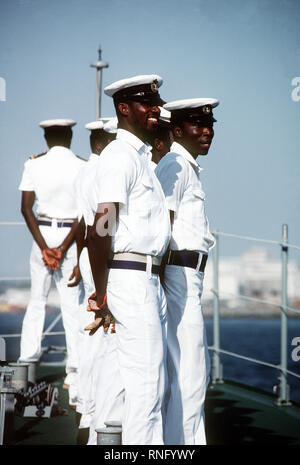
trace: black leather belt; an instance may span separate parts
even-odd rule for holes
[[[57,221],[57,227],[72,227],[73,225],[73,223],[71,222],[63,222]],[[52,226],[52,222],[50,221],[42,220],[38,220],[38,224],[40,225],[47,226]]]
[[[201,260],[199,271],[204,272],[208,256],[207,254],[203,254],[193,251],[169,251],[167,254],[167,258],[166,265],[174,265],[193,268],[196,269],[198,265],[199,259],[199,255]]]
[[[142,271],[146,271],[147,266],[146,263],[136,262],[138,261],[117,260],[108,260],[108,268],[115,269],[128,269]],[[152,264],[151,271],[154,274],[159,274],[160,272],[160,266]]]

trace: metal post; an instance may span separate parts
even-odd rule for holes
[[[12,377],[14,372],[12,368],[6,367],[1,367],[0,370],[0,445],[5,444],[10,444],[13,438],[14,428],[14,405],[15,393],[18,391],[11,384]]]
[[[214,235],[215,239],[215,246],[213,250],[213,265],[214,287],[214,303],[213,326],[213,341],[214,351],[212,367],[212,381],[214,384],[219,383],[223,383],[222,374],[222,366],[220,362],[220,355],[219,351],[220,347],[220,333],[219,310],[219,236],[217,230]]]
[[[1,337],[0,338],[0,361],[5,361],[6,359],[6,346],[5,339]]]
[[[102,72],[103,68],[105,68],[109,67],[109,64],[101,60],[102,51],[100,47],[99,46],[98,53],[98,61],[91,64],[90,66],[96,68],[97,72],[97,119],[100,119],[101,115],[101,94],[102,76]]]
[[[122,443],[122,429],[117,427],[108,427],[104,428],[98,428],[95,430],[97,434],[97,445],[108,445],[112,446],[121,445]]]
[[[285,223],[282,226],[282,243],[281,248],[282,270],[282,274],[281,278],[282,282],[281,301],[281,363],[280,365],[281,369],[281,373],[279,379],[279,397],[277,403],[281,405],[290,405],[289,398],[289,387],[287,383],[287,375],[285,370],[287,369],[287,357],[288,335],[288,321],[287,317],[286,308],[288,303],[287,294],[287,281],[288,249],[287,242],[288,244],[288,227]]]

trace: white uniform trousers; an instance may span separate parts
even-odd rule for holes
[[[89,427],[89,420],[95,409],[95,391],[97,375],[96,364],[96,360],[99,355],[105,349],[105,341],[102,339],[104,334],[102,329],[98,330],[93,336],[89,336],[89,332],[83,329],[94,321],[94,312],[87,312],[88,298],[95,290],[90,264],[86,246],[81,252],[79,264],[84,288],[84,297],[80,305],[79,320],[78,349],[79,356],[78,375],[78,381],[77,404],[76,409],[82,416],[79,428],[84,428]]]
[[[210,361],[207,347],[205,327],[201,307],[201,298],[203,287],[203,280],[204,274],[191,268],[172,265],[167,265],[165,269],[164,287],[168,309],[168,321],[167,338],[168,348],[167,361],[169,382],[166,415],[164,419],[164,440],[167,445],[195,445],[206,444],[204,424],[204,405],[206,390],[209,381]]]
[[[62,320],[65,331],[67,353],[66,372],[70,373],[77,370],[78,364],[77,340],[78,334],[79,296],[82,289],[80,286],[72,288],[67,287],[70,276],[76,263],[76,245],[72,244],[68,250],[58,270],[53,271],[46,267],[42,259],[42,253],[36,242],[33,242],[30,259],[31,285],[31,294],[29,303],[23,320],[21,340],[20,356],[19,361],[37,361],[41,353],[41,343],[44,324],[47,300],[51,285],[52,279],[54,279],[60,298],[62,316]],[[58,228],[54,225],[50,226],[40,226],[40,230],[49,248],[50,247],[56,247],[60,245],[65,237],[69,232],[71,228]]]
[[[111,332],[111,326],[105,335],[102,326],[92,337],[96,336],[98,332],[103,333],[102,340],[105,346],[105,354],[103,351],[96,356],[94,362],[94,367],[97,377],[95,396],[95,411],[92,417],[89,436],[88,445],[97,445],[97,436],[96,429],[105,427],[105,422],[110,420],[122,422],[124,405],[124,387],[121,376],[119,366],[117,354],[117,347],[116,334]]]
[[[108,306],[116,320],[116,334],[117,354],[121,378],[125,391],[125,399],[122,423],[122,443],[126,445],[158,445],[163,444],[162,429],[162,415],[161,410],[165,387],[165,364],[166,344],[164,328],[166,317],[164,295],[158,275],[143,271],[111,269],[108,276],[107,297]]]

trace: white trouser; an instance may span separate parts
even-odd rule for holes
[[[210,361],[207,347],[205,327],[201,307],[201,298],[203,287],[203,273],[190,268],[172,265],[167,265],[165,269],[164,287],[168,309],[168,325],[167,334],[168,352],[167,361],[169,382],[168,391],[169,396],[164,421],[164,440],[167,445],[193,445],[206,444],[204,424],[204,405],[206,390],[209,381]]]
[[[147,272],[132,270],[111,269],[108,276],[107,295],[108,306],[116,320],[116,353],[118,360],[122,385],[125,390],[125,398],[122,425],[122,443],[128,445],[158,445],[163,444],[162,429],[162,417],[161,410],[165,387],[165,356],[166,352],[165,327],[166,319],[164,294],[160,284],[158,275]]]
[[[90,264],[86,246],[81,252],[79,264],[84,288],[84,298],[80,306],[79,319],[79,327],[78,350],[79,355],[78,376],[78,380],[77,403],[76,410],[83,415],[89,416],[95,411],[95,390],[97,375],[97,371],[95,361],[105,347],[105,342],[103,339],[104,333],[101,327],[93,336],[89,336],[89,332],[83,329],[94,321],[94,312],[87,312],[88,298],[95,290]],[[84,419],[84,424],[79,427],[88,427],[87,419]]]
[[[106,351],[103,358],[99,357],[95,362],[95,367],[99,366],[100,369],[97,369],[98,375],[96,391],[96,410],[91,422],[88,445],[97,445],[97,435],[95,430],[105,426],[105,422],[110,421],[118,421],[123,423],[123,417],[125,397],[125,390],[121,375],[118,358],[117,347],[117,339],[116,334],[111,334],[110,329],[105,337],[106,341]],[[166,300],[162,286],[158,286],[158,299],[161,304],[160,311],[160,318],[163,332],[164,350],[164,360],[166,364],[166,337],[167,309]]]
[[[76,245],[74,244],[69,248],[58,270],[53,271],[46,267],[42,259],[42,253],[36,242],[33,242],[30,259],[31,283],[31,297],[23,320],[21,340],[20,355],[19,360],[24,361],[37,361],[41,353],[41,343],[44,324],[47,300],[53,278],[60,296],[60,300],[63,324],[65,331],[67,354],[66,373],[77,371],[78,363],[77,343],[78,333],[79,296],[82,289],[80,285],[72,288],[67,287],[70,276],[76,263]],[[40,230],[47,244],[50,248],[59,246],[70,231],[70,228],[58,228],[54,225],[50,226],[40,226]]]
[[[117,354],[117,347],[116,334],[111,332],[111,326],[105,335],[102,326],[93,337],[99,332],[103,334],[102,339],[105,346],[105,354],[103,351],[96,356],[94,362],[94,368],[97,374],[96,390],[95,395],[95,411],[91,419],[88,445],[97,445],[97,434],[95,429],[105,427],[105,422],[109,420],[118,421],[122,423],[124,404],[124,388],[120,372]]]

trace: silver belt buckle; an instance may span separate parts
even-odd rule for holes
[[[198,253],[198,260],[196,268],[196,270],[198,273],[201,265],[201,264],[203,256],[203,254],[202,253]]]

